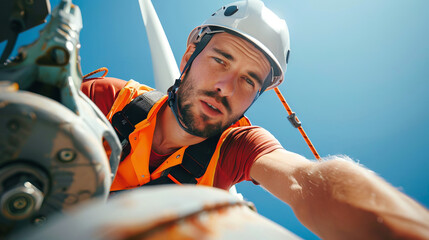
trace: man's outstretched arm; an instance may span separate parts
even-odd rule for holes
[[[251,169],[250,176],[273,194],[291,206],[299,220],[313,232],[324,239],[393,239],[397,238],[412,239],[427,239],[429,235],[429,211],[404,194],[400,192],[375,174],[353,162],[338,157],[322,162],[312,162],[297,154],[281,149],[265,155],[256,160]]]

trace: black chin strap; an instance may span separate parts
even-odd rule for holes
[[[183,74],[189,69],[192,63],[198,55],[207,45],[213,36],[213,34],[208,33],[202,36],[200,43],[199,41],[197,44],[195,50],[189,59],[182,72],[179,78],[175,80],[175,81],[174,85],[169,88],[168,91],[168,103],[173,112],[174,115],[181,128],[188,133],[192,135],[196,135],[190,131],[186,126],[184,126],[180,120],[179,115],[178,106],[177,95],[177,91],[181,83]]]

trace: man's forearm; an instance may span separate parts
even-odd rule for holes
[[[332,239],[354,236],[359,239],[378,238],[410,238],[423,239],[429,237],[429,214],[427,210],[380,178],[370,171],[361,167],[354,163],[339,158],[319,163],[315,163],[295,171],[294,176],[301,189],[301,196],[296,198],[290,203],[300,220],[317,234],[322,237]]]
[[[419,239],[427,239],[429,235],[429,214],[426,209],[396,189],[372,172],[351,161],[345,160],[339,157],[320,162],[312,162],[297,154],[281,149],[260,157],[251,167],[251,177],[276,196],[292,207],[299,220],[312,231],[324,239],[392,239],[396,238]]]

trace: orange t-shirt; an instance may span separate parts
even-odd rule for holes
[[[235,184],[244,180],[252,181],[250,174],[250,169],[255,160],[264,155],[282,147],[280,143],[266,130],[257,126],[247,126],[233,129],[227,137],[222,145],[220,152],[220,158],[215,172],[214,187],[216,187],[227,190]],[[81,86],[82,92],[88,96],[100,109],[106,116],[120,91],[125,86],[126,81],[114,78],[93,78],[84,80]],[[153,152],[151,153],[150,166],[152,168],[163,162],[161,160],[169,156],[161,156]]]

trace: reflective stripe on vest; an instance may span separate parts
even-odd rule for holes
[[[156,123],[156,115],[167,99],[166,95],[156,102],[149,112],[147,118],[135,125],[135,130],[129,136],[129,142],[131,149],[129,154],[120,164],[115,178],[110,191],[115,191],[133,188],[147,184],[149,185],[165,183],[161,177],[167,178],[171,183],[181,184],[180,180],[169,174],[169,170],[176,166],[176,169],[182,163],[184,154],[188,146],[182,147],[167,158],[156,170],[151,173],[149,171],[149,160],[151,149],[153,135]],[[111,122],[113,115],[121,110],[136,97],[154,89],[130,80],[120,92],[107,116]],[[203,185],[213,186],[215,172],[219,157],[220,148],[225,138],[228,134],[231,128],[222,133],[218,141],[209,144],[216,144],[216,148],[202,177],[196,179],[198,184]],[[241,126],[250,125],[250,122],[244,118],[232,126]]]

